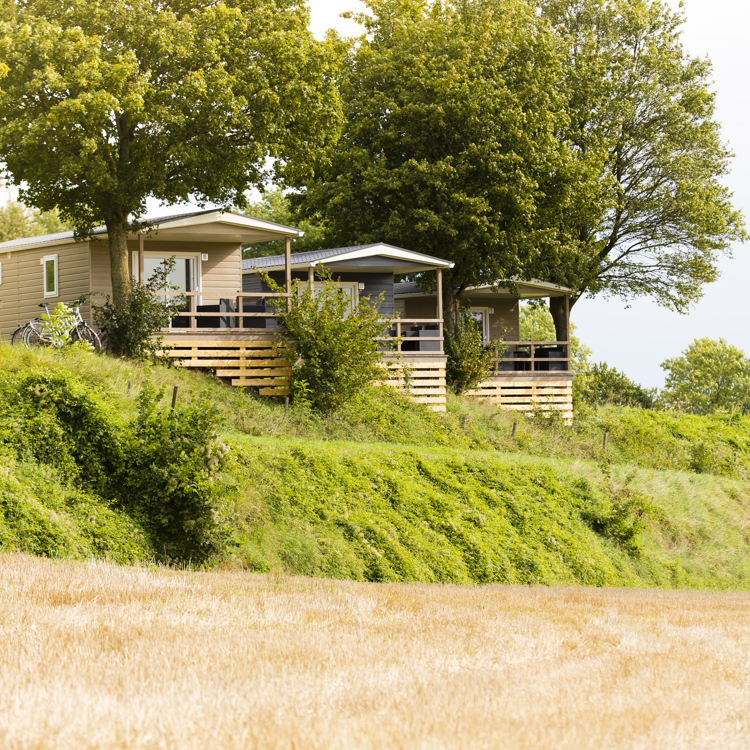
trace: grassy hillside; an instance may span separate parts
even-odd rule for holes
[[[0,548],[53,556],[109,556],[125,562],[163,557],[162,540],[144,520],[143,506],[169,506],[168,484],[131,504],[125,491],[107,484],[105,473],[119,476],[123,435],[133,434],[137,394],[146,380],[160,386],[179,385],[179,404],[204,397],[217,406],[222,440],[230,449],[220,469],[204,484],[216,518],[208,564],[368,580],[577,583],[591,585],[747,588],[750,581],[747,528],[750,520],[750,419],[700,418],[627,409],[604,409],[580,415],[572,429],[553,421],[521,418],[469,400],[452,399],[447,415],[434,414],[394,392],[372,388],[356,403],[325,421],[305,410],[293,409],[285,419],[283,407],[193,373],[124,363],[84,353],[29,352],[5,346],[0,351]],[[81,429],[69,429],[68,401],[28,398],[28,382],[41,374],[65,378],[76,398],[87,404]],[[104,470],[88,451],[91,442],[110,446]],[[610,433],[606,455],[601,447],[603,431]],[[90,422],[104,437],[91,441]],[[519,421],[515,437],[510,437],[513,420]]]

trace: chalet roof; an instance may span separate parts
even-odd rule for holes
[[[392,261],[392,265],[417,271],[432,268],[452,268],[454,263],[443,259],[411,251],[384,243],[372,243],[370,244],[296,253],[291,254],[291,266],[296,269],[314,267],[326,261],[335,263],[336,268],[344,268],[348,262],[354,264],[361,268],[367,263],[368,259],[383,258]],[[267,271],[285,269],[285,255],[276,255],[242,260],[243,273],[254,273],[255,269]],[[406,273],[410,270],[398,271]]]
[[[182,228],[189,228],[194,230],[204,224],[217,222],[235,227],[240,236],[244,231],[259,235],[267,240],[286,236],[298,237],[304,234],[301,230],[238,213],[216,209],[201,210],[159,217],[146,217],[143,221],[151,224],[154,229],[166,228],[177,231]],[[56,233],[18,239],[0,243],[0,251],[5,251],[43,245],[50,245],[74,241],[74,231]],[[92,236],[107,236],[107,230],[104,225],[93,229]],[[266,241],[253,238],[254,241]]]
[[[524,281],[517,281],[518,289],[518,294],[511,295],[525,298],[563,296],[573,293],[570,288],[552,283],[534,279]],[[425,295],[419,282],[408,281],[394,283],[394,298]],[[504,282],[498,282],[498,285],[483,285],[467,288],[465,292],[473,292],[479,295],[491,295],[495,294],[510,295],[510,291],[507,287],[499,286]],[[432,292],[430,296],[436,293]]]

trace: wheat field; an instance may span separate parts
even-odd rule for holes
[[[742,748],[750,748],[750,594],[511,587],[478,587],[364,584],[222,572],[201,573],[119,567],[102,562],[70,563],[10,555],[0,556],[0,749],[168,748]]]

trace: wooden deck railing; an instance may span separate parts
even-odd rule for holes
[[[244,320],[253,318],[274,319],[278,317],[277,311],[266,309],[256,312],[245,311],[244,302],[248,300],[283,299],[292,296],[285,293],[254,292],[237,294],[230,298],[233,309],[206,311],[198,311],[197,299],[202,296],[202,292],[188,292],[171,291],[158,293],[162,296],[184,296],[188,299],[187,309],[179,313],[175,318],[181,324],[186,318],[188,325],[173,325],[163,331],[174,333],[200,331],[204,333],[225,333],[242,330],[249,333],[255,326],[244,327]],[[443,321],[439,319],[408,319],[394,318],[388,331],[378,339],[384,342],[395,342],[386,353],[401,353],[442,355],[444,350],[443,343]],[[219,327],[199,327],[198,320],[206,318],[222,319],[226,324]],[[266,328],[265,324],[256,328]]]
[[[380,340],[386,342],[395,340],[395,346],[390,350],[397,354],[405,353],[417,355],[443,355],[444,349],[443,323],[442,319],[410,319],[394,318],[386,336],[381,336]]]
[[[278,293],[261,292],[253,293],[240,293],[230,298],[234,305],[234,309],[214,311],[197,311],[197,301],[199,297],[203,296],[203,292],[197,291],[192,292],[168,291],[158,293],[158,296],[185,296],[188,301],[187,309],[179,313],[174,319],[187,318],[190,323],[186,326],[177,326],[173,325],[163,330],[173,332],[198,330],[197,320],[203,318],[220,318],[228,320],[228,325],[220,327],[199,327],[202,332],[226,332],[230,330],[243,330],[241,320],[252,318],[277,318],[277,312],[269,310],[257,312],[244,312],[244,300],[279,298],[288,298],[292,296],[284,292]]]
[[[485,346],[505,347],[500,356],[496,353],[493,365],[493,372],[499,374],[506,374],[548,371],[570,371],[570,341],[499,341],[495,342],[487,342]]]

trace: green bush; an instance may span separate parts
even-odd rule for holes
[[[123,424],[107,405],[107,391],[100,392],[70,375],[40,371],[6,376],[0,384],[0,445],[18,461],[29,462],[55,474],[56,482],[91,494],[102,506],[122,510],[144,529],[158,558],[167,561],[203,561],[218,551],[227,539],[216,517],[220,504],[214,483],[228,449],[216,437],[217,416],[214,408],[203,402],[173,409],[161,407],[162,395],[147,381],[137,399],[137,417]]]
[[[223,543],[222,530],[217,521],[216,512],[219,502],[214,481],[228,449],[216,436],[217,418],[215,409],[207,402],[171,409],[160,406],[165,390],[157,391],[148,381],[138,397],[138,415],[124,433],[121,458],[114,477],[118,505],[144,524],[149,532],[159,558],[169,561],[203,561],[218,552]]]
[[[590,406],[600,406],[605,405],[638,407],[651,410],[656,405],[657,389],[647,389],[637,384],[620,371],[609,367],[605,362],[592,365],[587,371],[575,375],[574,384],[574,394],[575,400],[578,404],[583,403]]]
[[[294,283],[291,309],[287,311],[285,299],[275,303],[280,323],[286,332],[283,337],[296,363],[293,370],[294,394],[302,394],[314,409],[328,414],[351,400],[366,386],[383,378],[381,340],[391,324],[391,319],[382,319],[379,310],[383,295],[375,299],[364,298],[350,311],[350,300],[344,296],[328,270],[321,269],[315,271],[325,285],[314,293],[307,284]],[[281,287],[265,274],[264,279],[273,290],[280,291]]]
[[[144,361],[156,361],[161,359],[159,355],[162,338],[158,336],[159,332],[170,324],[171,320],[178,315],[187,302],[183,295],[169,296],[165,300],[159,296],[160,292],[177,290],[169,281],[169,276],[176,266],[173,257],[165,260],[145,283],[131,278],[131,290],[125,306],[115,307],[107,294],[104,306],[93,305],[94,319],[97,325],[107,330],[103,343],[109,351],[117,356]]]
[[[446,381],[449,388],[455,393],[459,395],[475,388],[488,377],[491,371],[494,358],[502,353],[495,347],[484,347],[482,334],[467,309],[461,309],[456,321],[447,321],[444,326],[445,336],[445,352],[447,356],[446,369]]]

